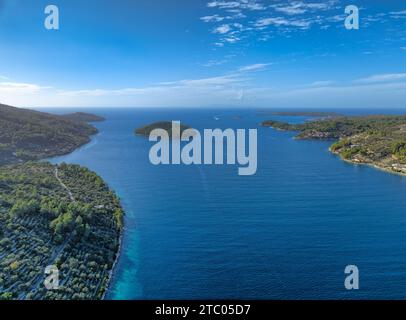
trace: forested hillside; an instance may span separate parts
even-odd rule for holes
[[[89,142],[91,135],[97,133],[97,129],[82,120],[84,115],[69,115],[61,116],[44,113],[31,110],[17,108],[0,104],[0,165],[40,159],[69,153],[78,147]]]
[[[123,213],[118,199],[99,176],[85,168],[75,165],[65,165],[55,166],[48,163],[28,162],[53,156],[65,154],[90,141],[90,136],[97,133],[97,129],[86,122],[105,120],[99,116],[83,113],[76,113],[61,116],[0,105],[0,299],[101,299],[106,290],[110,277],[111,270],[118,255]],[[55,290],[47,290],[44,284],[46,275],[45,271],[48,266],[56,266],[59,273],[59,287]]]
[[[54,166],[47,163],[27,163],[25,164],[0,167],[0,299],[100,299],[106,289],[110,271],[117,255],[123,214],[118,198],[112,193],[102,179],[88,169],[73,165]],[[47,290],[44,285],[45,268],[50,265],[55,265],[59,270],[59,290]]]

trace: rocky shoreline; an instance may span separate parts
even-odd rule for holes
[[[119,239],[119,243],[118,248],[116,254],[115,260],[109,272],[108,278],[106,282],[106,286],[101,298],[101,300],[106,300],[106,295],[110,287],[112,282],[112,278],[114,277],[114,272],[116,268],[118,262],[121,256],[122,244],[123,233],[124,233],[122,229],[120,232]]]
[[[335,151],[333,151],[330,146],[329,151],[335,155],[339,156],[341,160],[342,160],[348,163],[356,165],[365,165],[370,166],[376,169],[387,172],[388,173],[395,174],[403,176],[406,176],[406,165],[398,164],[399,163],[385,164],[380,162],[368,161],[362,160],[358,158],[352,159],[347,159],[343,158],[339,152]]]

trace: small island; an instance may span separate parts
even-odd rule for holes
[[[278,130],[298,131],[297,139],[315,139],[332,140],[336,141],[330,146],[330,151],[338,155],[344,160],[359,164],[368,164],[395,173],[406,174],[406,116],[378,115],[372,115],[368,116],[338,117],[307,122],[300,124],[291,124],[284,122],[270,120],[262,122],[262,126],[271,127]]]
[[[61,116],[29,110],[0,105],[0,300],[23,299],[46,300],[85,299],[103,299],[111,278],[111,273],[119,254],[124,214],[118,198],[98,175],[83,167],[65,164],[55,165],[45,162],[32,161],[68,153],[90,141],[92,135],[98,132],[88,121],[102,121],[103,118],[91,114],[79,113]],[[55,266],[59,272],[59,290],[47,290],[44,285],[45,269],[49,266]]]
[[[142,127],[135,129],[135,134],[140,136],[149,137],[154,129],[161,129],[167,131],[168,134],[170,138],[181,138],[176,136],[172,137],[172,121],[158,121]],[[188,129],[192,129],[192,128],[186,125],[180,124],[180,134],[181,136],[183,132]]]

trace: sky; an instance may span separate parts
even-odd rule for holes
[[[0,103],[23,107],[253,107],[267,108],[406,108],[406,0],[219,0],[110,0],[0,0]],[[44,12],[46,6],[52,4],[59,8],[59,30],[47,30],[43,24],[47,16]],[[356,5],[359,9],[360,21],[358,30],[347,30],[344,25],[347,5]]]

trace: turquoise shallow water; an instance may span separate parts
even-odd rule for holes
[[[88,111],[105,116],[107,121],[95,124],[101,132],[89,144],[69,155],[53,159],[53,162],[77,163],[88,167],[102,176],[121,198],[126,212],[122,251],[107,299],[189,299],[218,298],[297,299],[406,298],[406,178],[390,174],[365,166],[356,166],[342,161],[328,152],[329,142],[293,140],[294,134],[256,126],[260,121],[274,117],[252,110],[97,109]],[[259,157],[257,175],[249,177],[237,176],[237,167],[213,166],[154,166],[149,163],[148,154],[151,145],[145,138],[133,136],[133,128],[158,120],[179,120],[196,128],[258,128]],[[347,291],[344,287],[344,267],[351,264],[358,265],[360,272],[360,291]],[[305,121],[304,117],[282,117],[289,121]]]

